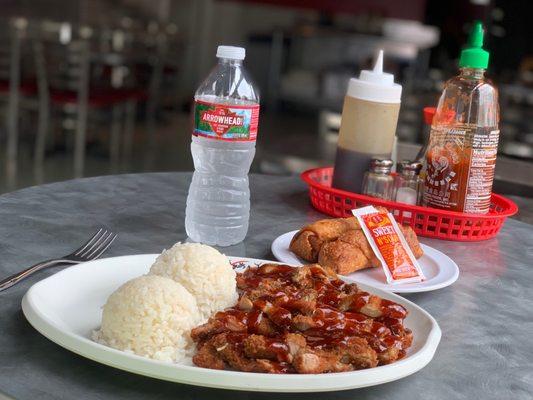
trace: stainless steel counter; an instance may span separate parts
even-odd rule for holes
[[[275,399],[425,399],[503,399],[524,400],[533,398],[533,346],[529,343],[533,325],[533,262],[533,226],[510,219],[497,238],[485,242],[460,243],[421,239],[426,243],[446,253],[458,263],[461,273],[458,281],[451,287],[432,292],[407,296],[437,318],[443,332],[441,343],[432,362],[420,372],[399,381],[364,389],[322,394],[276,394]],[[12,273],[32,263],[67,252],[83,242],[98,225],[106,225],[120,234],[107,256],[157,252],[186,237],[183,226],[186,195],[191,174],[166,173],[100,177],[39,186],[0,196],[0,227],[1,243],[0,276]],[[35,331],[24,318],[20,306],[21,298],[30,285],[61,269],[57,267],[36,275],[19,285],[0,293],[0,392],[19,400],[50,399],[271,399],[273,394],[224,391],[169,383],[127,373],[82,358],[54,344]],[[251,175],[252,209],[250,231],[244,243],[225,249],[226,254],[272,259],[269,248],[272,240],[280,234],[300,227],[305,223],[325,217],[310,207],[305,187],[298,178]]]

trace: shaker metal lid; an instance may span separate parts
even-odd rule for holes
[[[376,172],[381,172],[390,173],[391,170],[393,165],[394,165],[393,161],[389,159],[373,158],[370,163],[370,170]]]
[[[415,175],[419,174],[423,166],[421,162],[416,161],[404,160],[397,164],[397,172],[400,173],[414,173]]]

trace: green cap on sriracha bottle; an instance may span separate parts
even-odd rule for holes
[[[467,46],[461,52],[459,63],[459,68],[472,68],[487,69],[489,57],[489,52],[482,48],[484,32],[482,23],[479,21],[475,21],[471,30]]]

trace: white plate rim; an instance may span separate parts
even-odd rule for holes
[[[363,289],[369,289],[379,295],[388,298],[392,297],[396,301],[420,313],[432,325],[426,341],[418,351],[395,363],[364,370],[339,373],[301,375],[297,374],[282,375],[259,373],[249,373],[234,371],[222,371],[162,362],[131,354],[102,345],[82,336],[64,330],[41,310],[37,302],[39,289],[48,282],[59,279],[65,274],[74,273],[81,268],[89,268],[90,264],[134,257],[148,257],[153,261],[158,254],[140,254],[138,255],[104,258],[70,267],[38,282],[29,289],[22,299],[22,310],[29,323],[40,333],[53,342],[74,353],[102,364],[137,374],[173,382],[205,387],[247,391],[268,392],[318,392],[337,391],[372,386],[400,379],[416,372],[425,367],[432,359],[440,341],[442,333],[436,320],[426,311],[412,302],[395,294],[364,284]],[[230,259],[252,263],[265,263],[274,261],[243,257],[230,257]],[[350,378],[359,378],[361,381],[354,383]]]
[[[442,259],[447,270],[447,278],[443,281],[438,283],[434,283],[430,285],[414,283],[401,285],[388,284],[384,283],[379,287],[372,285],[374,287],[395,293],[421,293],[441,289],[449,286],[456,282],[459,276],[459,270],[458,266],[453,259],[439,250],[426,244],[420,243],[425,255],[427,255],[433,258],[438,257]],[[285,258],[279,249],[282,248],[290,252],[290,249],[286,249],[280,244],[292,238],[299,230],[293,230],[280,235],[274,239],[271,245],[271,250],[275,258],[280,262],[290,263],[292,265],[298,265]],[[367,282],[359,282],[354,276],[343,276],[343,278],[351,282],[362,283]],[[357,272],[357,274],[364,273],[364,270]],[[293,256],[299,259],[300,258],[291,252]],[[302,259],[301,263],[306,263]],[[442,266],[438,262],[437,265]]]

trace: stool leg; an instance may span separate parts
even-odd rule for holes
[[[8,190],[12,190],[16,185],[18,157],[18,123],[20,72],[20,39],[18,35],[14,35],[11,44],[10,69],[9,94],[7,113],[7,133],[6,156],[6,169]]]
[[[133,143],[133,138],[134,134],[137,103],[135,100],[129,100],[126,104],[124,127],[123,157],[123,163],[125,164],[131,162]]]
[[[38,127],[35,145],[34,168],[34,173],[37,184],[42,184],[44,176],[43,173],[44,162],[48,132],[50,113],[50,103],[47,80],[45,70],[42,43],[38,42],[34,42],[34,55],[37,75],[38,95]]]
[[[148,141],[149,145],[153,146],[156,141],[155,134],[156,136],[156,114],[159,103],[160,86],[161,82],[162,74],[162,66],[160,62],[154,66],[154,71],[152,74],[151,80],[149,86],[149,95],[146,106],[146,128],[148,136]]]
[[[87,105],[85,101],[85,104],[80,106],[78,110],[76,133],[74,147],[74,174],[76,178],[83,177],[85,159],[86,143],[87,115]]]
[[[155,158],[156,142],[156,114],[159,103],[160,90],[162,78],[164,62],[164,58],[166,49],[166,44],[164,36],[160,36],[157,40],[157,56],[152,67],[152,71],[149,84],[148,93],[148,97],[146,107],[146,127],[148,138],[148,148],[145,154],[145,168],[152,169]]]
[[[115,105],[112,109],[112,117],[110,137],[110,156],[111,172],[117,172],[118,168],[119,161],[120,155],[120,143],[121,121],[121,117],[123,105]]]
[[[89,53],[88,43],[84,42],[82,51],[80,54],[80,73],[79,80],[77,109],[78,113],[77,118],[76,134],[74,148],[74,174],[76,178],[83,177],[85,159],[87,125],[89,78]]]
[[[39,104],[38,128],[35,146],[34,173],[38,184],[42,183],[44,176],[43,177],[44,160],[45,156],[47,135],[48,131],[49,117],[48,100],[40,99]],[[40,103],[44,103],[43,105]]]

